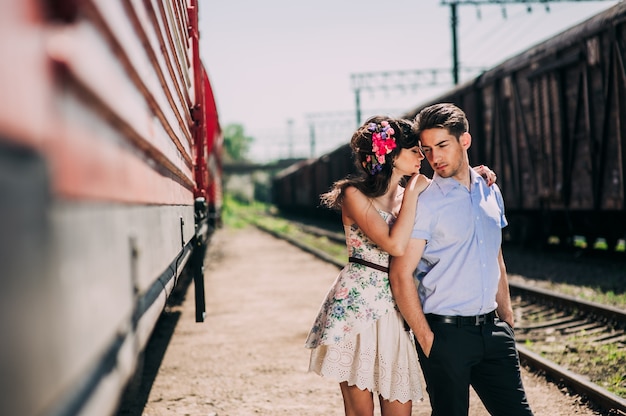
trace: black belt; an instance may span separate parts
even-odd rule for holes
[[[389,272],[389,268],[384,266],[367,261],[360,258],[353,257],[349,257],[348,261],[352,263],[356,263],[378,270],[387,273]]]
[[[462,326],[478,326],[483,325],[487,323],[493,323],[496,316],[495,311],[486,314],[473,316],[451,316],[432,314],[426,314],[427,321],[432,322],[449,324],[453,324],[459,327]]]

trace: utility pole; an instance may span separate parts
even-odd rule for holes
[[[361,122],[361,106],[360,102],[361,102],[360,98],[360,94],[361,90],[359,89],[355,89],[355,96],[356,116],[356,124],[357,128],[360,126]]]
[[[454,85],[457,85],[459,81],[459,67],[457,31],[458,22],[457,9],[457,5],[471,5],[475,6],[486,5],[500,5],[503,9],[503,15],[506,19],[506,13],[504,7],[507,4],[523,4],[527,5],[527,13],[532,12],[531,4],[544,4],[546,12],[550,12],[549,3],[560,2],[587,2],[608,1],[606,0],[441,0],[441,5],[449,5],[451,16],[450,20],[451,24],[452,40],[452,60],[453,64],[452,71],[452,77],[454,81]]]
[[[293,133],[293,123],[294,123],[293,119],[289,119],[287,120],[288,130],[288,158],[292,159],[293,157],[293,140],[294,142]]]
[[[452,51],[453,55],[452,60],[453,64],[452,69],[452,74],[454,85],[458,85],[459,81],[459,72],[458,53],[457,28],[458,24],[457,11],[457,3],[451,3],[451,17],[452,39]]]
[[[316,142],[315,131],[315,127],[314,123],[311,122],[309,125],[310,141],[310,158],[314,158],[315,156],[315,148]]]

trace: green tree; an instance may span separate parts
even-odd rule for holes
[[[229,124],[223,129],[224,145],[227,160],[236,161],[245,161],[247,154],[254,139],[245,135],[244,128],[241,124]]]

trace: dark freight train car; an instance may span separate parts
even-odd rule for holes
[[[318,158],[299,162],[278,173],[273,179],[272,188],[273,202],[283,213],[305,216],[313,216],[323,218],[333,218],[335,214],[320,206],[320,194],[327,192],[335,181],[355,171],[350,146],[346,144],[325,155]]]
[[[605,239],[610,249],[626,237],[626,3],[621,3],[485,72],[476,78],[404,114],[406,118],[412,119],[420,109],[435,102],[452,102],[463,108],[469,119],[473,141],[470,151],[470,163],[486,164],[496,171],[505,200],[510,226],[506,228],[506,236],[509,240],[546,242],[549,236],[557,236],[562,243],[570,243],[575,236],[584,236],[590,246],[598,238]],[[353,169],[348,144],[307,164],[319,167],[319,171],[313,178],[295,166],[278,176],[274,184],[275,202],[280,209],[320,215],[319,194],[326,191],[332,183]],[[312,187],[317,191],[303,194],[296,200],[283,192],[287,182],[291,188]],[[425,164],[422,171],[430,175],[433,171]]]
[[[487,164],[498,173],[498,181],[504,195],[510,222],[509,237],[515,239],[544,239],[548,236],[557,236],[563,241],[570,241],[574,235],[585,236],[589,243],[603,237],[611,248],[626,235],[626,20],[626,3],[620,3],[612,8],[497,66],[471,81],[406,114],[410,119],[423,107],[434,102],[453,102],[465,110],[469,119],[473,142],[470,151],[471,161]]]

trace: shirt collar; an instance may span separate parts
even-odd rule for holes
[[[461,186],[463,186],[457,180],[451,177],[447,178],[443,178],[436,173],[434,173],[433,177],[433,181],[438,187],[444,196],[453,190]],[[470,180],[471,188],[481,180],[481,176],[477,174],[475,170],[469,167],[470,173]]]
[[[470,184],[479,184],[481,180],[483,180],[481,176],[472,168],[470,168]]]

